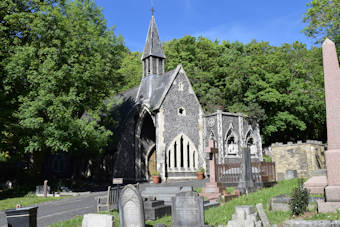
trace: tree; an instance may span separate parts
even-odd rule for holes
[[[309,50],[302,43],[284,44],[279,47],[272,46],[265,42],[259,42],[255,40],[248,44],[244,44],[237,42],[231,43],[227,41],[217,42],[201,37],[197,38],[186,36],[180,39],[171,40],[164,45],[164,50],[167,57],[166,69],[171,71],[177,64],[182,63],[204,110],[208,113],[221,109],[230,112],[241,112],[251,116],[256,116],[260,124],[264,144],[268,144],[275,142],[282,142],[311,139],[325,140],[325,111],[321,51],[320,47]]]
[[[3,73],[2,88],[8,103],[15,103],[10,115],[14,117],[17,130],[12,130],[17,134],[20,130],[19,144],[25,152],[57,152],[62,151],[80,153],[84,151],[100,151],[105,144],[111,132],[98,125],[99,113],[104,104],[103,99],[115,91],[119,90],[123,81],[118,71],[122,62],[123,54],[126,50],[122,38],[114,35],[113,30],[107,30],[106,24],[102,14],[94,2],[90,0],[61,1],[56,0],[52,1],[24,0],[26,1],[5,1],[4,5],[6,9],[1,11],[2,23],[2,31],[8,35],[3,38],[8,44],[8,50],[2,50],[1,69]]]
[[[327,37],[335,42],[337,47],[338,53],[340,48],[340,0],[313,0],[306,5],[310,8],[306,12],[303,21],[309,24],[303,31],[309,37],[315,38],[317,43],[321,43]]]

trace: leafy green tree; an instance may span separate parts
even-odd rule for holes
[[[15,134],[20,131],[19,144],[25,152],[57,152],[62,151],[79,153],[85,150],[98,152],[106,143],[111,132],[98,125],[99,117],[99,110],[103,108],[103,99],[113,91],[118,91],[124,82],[118,71],[123,58],[123,54],[126,50],[121,37],[115,36],[112,30],[107,30],[106,23],[99,9],[92,0],[58,1],[43,1],[33,0],[13,1],[9,0],[1,3],[6,8],[0,12],[2,19],[1,30],[6,36],[1,36],[8,46],[1,49],[2,90],[2,94],[9,104],[14,104],[10,114],[17,121],[13,121],[17,128]]]
[[[309,7],[305,14],[303,21],[309,25],[302,31],[309,37],[315,38],[317,43],[321,43],[327,37],[334,41],[336,43],[338,54],[340,50],[340,0],[313,0],[306,5]]]
[[[230,112],[241,112],[258,118],[265,144],[280,141],[291,141],[311,139],[325,140],[325,111],[321,52],[320,48],[313,48],[309,51],[302,43],[285,44],[279,47],[272,46],[265,42],[259,42],[253,41],[247,45],[237,42],[231,43],[227,41],[217,42],[201,37],[197,38],[186,36],[180,39],[171,40],[164,45],[164,50],[167,57],[166,69],[170,70],[182,62],[201,104],[207,113],[220,109]]]
[[[124,80],[123,86],[121,90],[122,91],[138,86],[141,80],[142,74],[142,68],[141,53],[137,52],[127,52],[124,54],[124,58],[123,58],[121,67],[118,71]]]

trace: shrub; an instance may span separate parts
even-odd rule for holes
[[[304,213],[307,209],[307,208],[309,201],[309,191],[305,188],[303,186],[303,180],[301,179],[299,179],[298,186],[292,190],[291,194],[291,198],[289,202],[289,204],[290,210],[292,215],[296,215],[297,216]]]
[[[205,173],[205,169],[203,168],[199,168],[201,169],[197,170],[197,173]]]

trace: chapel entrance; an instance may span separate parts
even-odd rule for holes
[[[156,159],[157,161],[156,154],[156,146],[154,145],[150,150],[147,155],[148,159],[147,157],[147,174],[150,181],[151,179],[152,173],[156,172],[157,170],[157,164]]]
[[[155,131],[156,131],[153,120],[150,114],[146,111],[143,115],[139,140],[139,152],[140,160],[140,177],[143,179],[147,180],[152,177],[150,176],[151,172],[156,169],[157,164],[156,161],[156,135]]]

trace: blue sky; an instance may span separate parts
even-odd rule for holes
[[[203,36],[213,40],[228,40],[232,42],[237,40],[244,43],[247,43],[254,39],[261,41],[266,41],[273,45],[280,45],[284,43],[292,43],[296,41],[304,43],[309,47],[313,45],[313,40],[306,37],[301,31],[306,25],[302,21],[303,16],[307,8],[306,4],[311,0],[203,0],[95,0],[98,6],[103,7],[103,13],[109,27],[115,26],[115,33],[120,34],[124,37],[125,43],[131,51],[143,51],[147,31],[151,16],[150,8],[153,5],[156,11],[155,17],[158,28],[161,41],[167,41],[176,38],[180,38],[186,35],[196,36]]]

